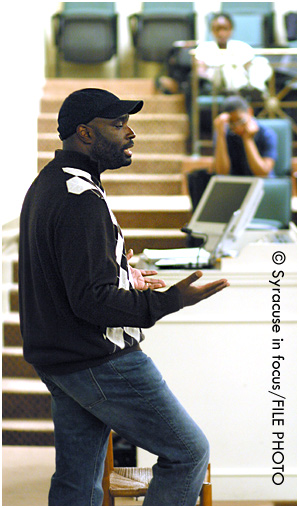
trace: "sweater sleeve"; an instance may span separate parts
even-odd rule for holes
[[[55,227],[54,244],[58,268],[65,288],[68,301],[73,313],[78,317],[102,328],[126,326],[148,328],[164,316],[182,308],[182,300],[178,290],[175,285],[163,292],[153,290],[141,291],[133,289],[127,290],[118,288],[118,269],[116,259],[114,229],[105,200],[90,192],[86,192],[80,195],[68,195],[65,206],[60,210],[59,217]]]

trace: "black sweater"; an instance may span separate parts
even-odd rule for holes
[[[19,281],[20,324],[24,345],[24,356],[27,361],[49,373],[67,373],[101,364],[113,356],[121,355],[136,349],[143,338],[140,328],[150,327],[160,318],[181,308],[182,304],[179,290],[174,286],[163,292],[148,290],[143,292],[133,289],[127,264],[122,234],[116,220],[107,203],[104,191],[100,185],[97,164],[82,153],[58,150],[52,161],[42,170],[27,192],[23,205],[20,220]]]

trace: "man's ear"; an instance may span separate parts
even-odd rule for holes
[[[76,133],[81,142],[85,143],[86,144],[91,144],[92,142],[92,129],[88,126],[84,124],[80,124],[77,126]]]
[[[250,106],[249,105],[248,110],[249,115],[253,117],[254,115],[254,111],[252,107]]]

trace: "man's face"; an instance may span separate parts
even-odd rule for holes
[[[115,119],[110,119],[96,118],[87,124],[92,128],[94,135],[94,141],[91,148],[90,157],[94,160],[100,163],[100,171],[104,171],[106,169],[116,169],[125,166],[130,165],[132,161],[131,159],[132,155],[130,148],[134,146],[135,133],[128,125],[129,115],[125,115]]]
[[[244,132],[247,123],[250,118],[250,116],[248,112],[240,110],[235,110],[237,111],[230,112],[229,115],[229,126],[231,131],[233,132],[237,135],[242,136]]]
[[[212,22],[212,26],[211,27],[212,33],[216,41],[219,45],[220,47],[225,46],[226,46],[227,41],[231,38],[232,32],[232,27],[229,21],[224,17],[220,16]]]

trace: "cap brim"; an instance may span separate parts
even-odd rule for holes
[[[101,112],[101,118],[117,118],[123,115],[128,114],[134,114],[138,112],[142,109],[143,105],[144,104],[142,100],[138,101],[126,100],[119,100],[102,111]]]

